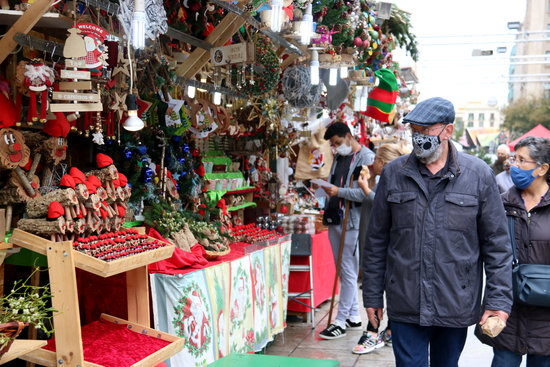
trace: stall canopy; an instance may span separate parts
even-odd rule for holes
[[[550,139],[550,130],[545,127],[541,124],[540,124],[535,127],[520,137],[509,143],[509,147],[511,151],[514,151],[514,146],[522,139],[526,137],[532,136],[535,137],[541,137],[545,138]]]

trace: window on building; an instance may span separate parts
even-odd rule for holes
[[[468,129],[469,128],[473,128],[473,120],[469,120],[467,124]]]
[[[468,122],[473,122],[474,118],[474,113],[469,113],[468,116]]]
[[[484,126],[484,121],[480,120],[479,123],[479,128],[483,128]]]
[[[490,127],[494,127],[495,121],[495,115],[494,113],[490,113]]]
[[[550,24],[547,24],[547,28],[546,37],[549,38],[550,38]]]
[[[544,86],[544,95],[546,99],[550,99],[550,83],[545,83]]]
[[[479,121],[482,122],[484,121],[484,113],[479,113],[478,118]]]

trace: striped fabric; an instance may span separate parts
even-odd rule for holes
[[[376,77],[379,79],[379,85],[368,94],[366,115],[376,120],[383,122],[391,122],[395,113],[394,109],[398,93],[398,84],[394,72],[388,69],[381,69],[375,72]]]

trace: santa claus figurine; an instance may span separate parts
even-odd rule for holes
[[[46,114],[48,102],[47,99],[47,90],[53,83],[55,79],[54,70],[44,64],[43,60],[39,59],[33,59],[25,65],[24,80],[24,86],[28,88],[30,92],[30,103],[27,117],[28,121],[37,122],[38,118],[36,94],[40,92],[40,100],[41,104],[40,119],[42,123],[46,122]]]
[[[46,139],[43,144],[43,150],[48,153],[49,153],[48,158],[52,160],[55,166],[61,161],[66,160],[67,140],[66,138],[71,128],[70,124],[64,114],[60,112],[55,112],[55,119],[47,120],[42,131],[46,134],[50,136],[50,138]]]

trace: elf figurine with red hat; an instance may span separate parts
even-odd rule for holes
[[[83,216],[87,216],[87,211],[84,204],[89,198],[89,193],[86,184],[86,177],[82,171],[75,167],[72,167],[69,172],[69,174],[73,179],[75,183],[75,189],[79,204],[80,210],[83,214]]]
[[[108,196],[110,192],[115,192],[114,186],[111,181],[118,179],[118,171],[116,167],[113,163],[112,158],[102,153],[98,153],[96,158],[98,169],[86,173],[87,176],[93,175],[97,176],[106,188]]]

